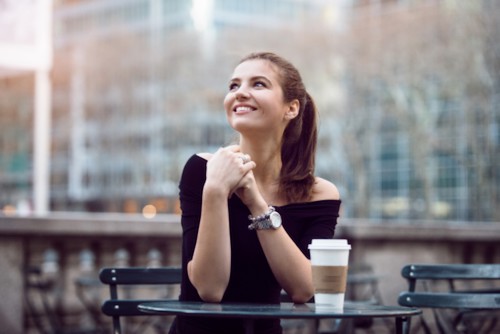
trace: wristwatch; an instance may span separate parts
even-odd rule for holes
[[[269,206],[269,210],[265,214],[255,217],[250,215],[248,218],[252,223],[248,227],[249,230],[257,230],[278,229],[282,224],[281,215],[276,211],[274,207]]]

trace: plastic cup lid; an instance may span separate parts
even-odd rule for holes
[[[345,239],[313,239],[311,243],[308,246],[309,249],[351,249],[351,245],[349,245],[347,240]]]

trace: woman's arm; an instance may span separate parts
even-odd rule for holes
[[[276,230],[271,229],[267,230],[258,230],[257,235],[268,262],[277,280],[294,302],[298,303],[302,303],[306,302],[312,298],[314,294],[314,288],[312,278],[312,272],[310,260],[306,257],[291,238],[283,227]],[[337,188],[331,183],[325,180],[318,178],[314,188],[312,201],[332,199],[339,199],[339,194]],[[258,209],[250,208],[252,215],[258,215],[263,213],[261,205]]]
[[[314,287],[312,281],[312,274],[310,262],[304,255],[282,227],[276,230],[261,230],[257,231],[257,235],[272,271],[277,280],[290,297],[294,303],[304,303],[310,300],[314,293]]]
[[[197,290],[202,300],[209,302],[217,302],[221,300],[227,286],[229,279],[231,255],[230,249],[229,228],[227,202],[227,195],[216,187],[205,186],[203,192],[202,211],[197,240],[192,260],[188,264],[188,275],[193,285]]]
[[[203,190],[201,216],[196,244],[192,258],[187,268],[189,278],[202,300],[210,302],[219,302],[222,298],[229,282],[231,257],[228,210],[227,201],[234,188],[245,174],[255,167],[254,163],[243,164],[238,154],[239,147],[233,146],[227,148],[219,149],[214,155],[209,158],[207,165],[207,177]]]

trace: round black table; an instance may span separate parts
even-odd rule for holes
[[[346,302],[342,310],[326,306],[317,305],[313,303],[301,304],[288,303],[272,304],[216,303],[188,302],[183,301],[174,300],[168,301],[147,302],[139,305],[139,310],[148,314],[216,317],[220,318],[227,317],[244,319],[245,323],[245,330],[247,334],[253,333],[253,320],[261,318],[306,318],[310,319],[333,318],[378,318],[391,317],[396,319],[396,333],[400,333],[407,332],[409,321],[409,317],[423,313],[421,309],[397,306],[387,306],[356,302]]]

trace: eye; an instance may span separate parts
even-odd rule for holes
[[[238,84],[236,83],[230,83],[229,86],[229,91],[233,91],[238,88]]]
[[[266,83],[262,81],[255,81],[254,86],[259,87],[267,87]]]

